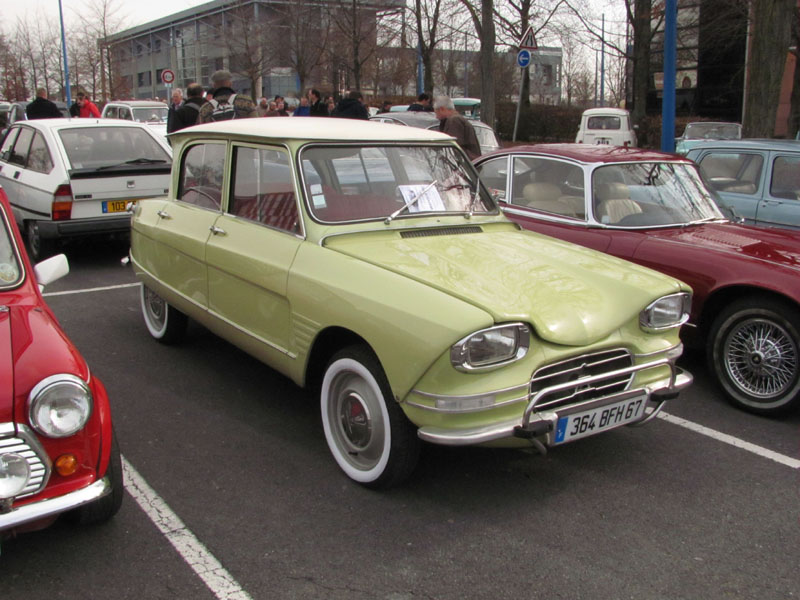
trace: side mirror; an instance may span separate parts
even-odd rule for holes
[[[43,261],[35,265],[34,270],[37,281],[40,291],[47,285],[61,278],[69,273],[69,266],[67,258],[64,254],[59,254]]]

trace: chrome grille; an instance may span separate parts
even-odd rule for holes
[[[444,227],[440,228],[416,230],[402,231],[401,234],[401,238],[413,238],[439,236],[452,235],[473,234],[482,232],[482,228],[478,226],[463,226],[459,227]]]
[[[50,470],[50,460],[36,439],[34,434],[22,425],[20,429],[15,435],[0,438],[0,454],[13,453],[19,454],[27,460],[30,470],[30,477],[27,485],[15,498],[21,498],[35,494],[43,488],[49,478]]]
[[[545,395],[536,405],[535,410],[552,409],[567,405],[575,404],[623,391],[628,387],[633,378],[633,374],[614,375],[591,384],[580,384],[579,379],[591,376],[601,376],[633,365],[632,355],[626,349],[614,349],[575,357],[540,368],[534,374],[530,383],[530,391],[531,397],[545,388],[574,381],[575,386]]]

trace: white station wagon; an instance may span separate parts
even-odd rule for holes
[[[27,237],[30,255],[37,261],[54,252],[61,240],[80,236],[117,234],[128,235],[130,230],[130,217],[125,206],[131,201],[167,194],[172,160],[170,147],[164,138],[151,130],[147,125],[128,121],[105,119],[43,119],[14,123],[0,146],[0,183],[8,195],[17,224]]]

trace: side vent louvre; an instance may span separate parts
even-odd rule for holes
[[[483,229],[479,226],[466,226],[462,227],[452,227],[428,229],[403,231],[401,233],[401,238],[413,238],[438,236],[457,235],[482,233]]]

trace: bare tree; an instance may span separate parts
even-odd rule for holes
[[[333,28],[333,46],[337,55],[344,54],[347,58],[348,68],[352,76],[352,89],[362,89],[362,73],[367,63],[374,57],[377,47],[376,11],[374,7],[360,5],[359,0],[333,0],[330,5],[330,17]]]
[[[743,134],[749,137],[771,137],[774,133],[776,115],[784,66],[791,38],[791,27],[796,7],[796,0],[751,0],[752,19],[744,116],[743,121]]]
[[[308,81],[323,63],[330,36],[329,20],[319,5],[300,3],[293,3],[275,9],[276,23],[281,35],[272,34],[266,38],[271,41],[270,47],[272,54],[294,69],[298,77],[300,90],[304,90]]]
[[[229,58],[229,67],[231,72],[246,78],[250,81],[251,96],[257,97],[261,95],[261,85],[263,73],[273,60],[272,47],[265,41],[275,37],[274,26],[258,4],[251,4],[244,0],[238,0],[236,5],[226,13],[223,41]]]
[[[795,60],[791,101],[790,112],[788,120],[788,132],[790,136],[795,135],[800,131],[800,8],[799,6],[792,21],[792,51]]]
[[[28,97],[25,87],[25,71],[24,66],[18,51],[14,51],[15,41],[0,33],[0,93],[7,99],[13,101],[24,100]]]
[[[494,0],[481,0],[478,6],[478,0],[460,0],[469,13],[477,36],[480,41],[481,103],[481,119],[493,127],[495,118],[495,96],[494,61],[496,38],[496,31],[494,17]]]
[[[104,42],[110,36],[120,31],[123,27],[123,19],[120,14],[121,6],[121,0],[87,0],[85,12],[76,12],[79,18],[92,39],[86,39],[84,43],[93,43],[99,45],[99,69],[101,88],[101,98],[104,103],[114,91],[111,87],[115,73],[113,72],[110,46]]]

